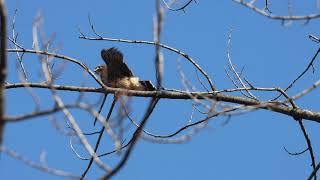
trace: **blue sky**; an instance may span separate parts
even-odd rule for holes
[[[140,140],[126,165],[114,179],[243,179],[305,179],[311,171],[309,155],[291,156],[284,151],[283,147],[295,152],[305,149],[306,144],[297,122],[286,116],[263,110],[232,117],[228,125],[222,126],[227,117],[212,118],[208,128],[197,134],[188,142],[181,144],[158,144]],[[244,75],[250,82],[259,87],[285,87],[306,67],[319,45],[309,40],[308,34],[317,34],[320,27],[319,20],[313,20],[305,25],[302,21],[294,22],[288,27],[282,26],[281,22],[265,18],[231,1],[205,1],[197,0],[197,4],[193,3],[183,12],[167,12],[165,16],[164,27],[161,41],[185,52],[196,60],[211,77],[218,89],[232,88],[233,84],[224,72],[227,62],[226,53],[228,32],[233,28],[231,53],[233,61],[238,69],[244,68]],[[43,30],[48,37],[55,33],[55,45],[60,46],[59,53],[79,59],[92,69],[102,63],[100,56],[100,49],[115,46],[124,52],[126,61],[137,76],[155,82],[154,57],[154,47],[149,45],[119,43],[103,41],[87,41],[78,38],[77,26],[88,35],[93,36],[88,23],[88,13],[92,18],[96,29],[102,36],[106,37],[153,41],[152,23],[155,12],[155,2],[150,0],[136,1],[110,0],[77,1],[73,0],[65,1],[11,0],[6,2],[9,16],[9,24],[12,19],[14,10],[18,9],[16,29],[19,34],[18,42],[26,48],[32,48],[32,22],[40,11],[44,18]],[[14,124],[7,124],[4,145],[37,162],[41,153],[45,151],[47,164],[51,167],[81,174],[85,168],[87,163],[76,158],[69,146],[69,137],[63,135],[54,129],[50,120],[46,117]],[[146,127],[150,131],[159,134],[167,134],[188,123],[192,102],[184,100],[161,100]],[[195,77],[194,68],[176,54],[163,49],[165,64],[164,87],[169,88],[183,89],[177,69],[177,60],[180,59],[185,73],[199,90],[203,90]],[[0,162],[0,179],[60,179],[58,177],[35,170],[10,157],[3,155]],[[7,113],[11,115],[32,112],[35,106],[25,89],[7,90]],[[80,85],[84,82],[88,87],[99,87],[96,83],[79,68],[73,64],[67,63],[57,84]],[[319,76],[319,66],[316,60],[314,75],[310,70],[289,92],[290,96],[311,85]],[[39,60],[36,56],[26,55],[23,60],[33,82],[41,81]],[[300,107],[320,112],[318,105],[319,90],[316,90],[297,102]],[[293,14],[299,14],[320,12],[315,7],[316,1],[300,2],[293,1]],[[316,153],[320,151],[318,124],[306,121],[306,125]],[[144,98],[134,98],[131,105],[133,118],[140,119],[148,101]],[[91,116],[80,111],[72,111],[84,131],[93,131]],[[19,82],[16,67],[17,63],[14,54],[9,55],[9,71],[8,82]],[[44,108],[52,107],[53,101],[47,90],[35,90],[39,97]],[[287,1],[280,2],[272,1],[271,11],[275,14],[287,15]],[[60,92],[66,103],[77,99],[78,93]],[[103,173],[94,165],[88,175],[88,179],[95,179]],[[101,96],[89,92],[85,97],[92,102],[97,101]],[[272,93],[256,93],[260,99],[267,99],[273,97]],[[105,139],[101,151],[111,150],[109,139]],[[109,164],[114,165],[118,157],[101,158]],[[59,112],[56,119],[61,125],[65,125],[63,115]],[[201,114],[195,114],[194,120],[201,119]],[[111,103],[110,97],[107,103],[109,107]],[[104,115],[109,108],[105,107]]]

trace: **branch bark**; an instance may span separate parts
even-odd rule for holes
[[[42,83],[26,83],[22,84],[10,84],[5,86],[6,89],[17,88],[22,88],[28,86],[28,87],[49,89],[53,88],[56,90],[61,90],[83,92],[113,93],[118,92],[125,94],[129,96],[146,97],[154,97],[162,99],[179,99],[183,100],[202,99],[209,99],[226,102],[244,105],[251,106],[258,106],[262,109],[264,109],[280,113],[286,115],[290,116],[296,119],[303,119],[312,121],[320,123],[320,112],[316,112],[301,108],[297,107],[284,106],[279,103],[275,102],[264,101],[260,101],[238,96],[229,95],[216,92],[191,92],[181,91],[177,92],[173,91],[138,91],[107,87],[106,89],[100,88],[71,86],[49,85]],[[273,88],[265,88],[265,90],[270,90],[271,92]]]
[[[4,133],[4,127],[5,123],[4,119],[5,109],[5,95],[4,93],[5,89],[4,85],[6,77],[7,72],[7,61],[6,63],[7,58],[7,54],[6,50],[7,42],[6,36],[7,34],[6,30],[7,26],[6,17],[6,11],[3,0],[0,0],[0,147],[2,144]]]

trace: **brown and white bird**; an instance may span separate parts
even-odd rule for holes
[[[138,77],[134,76],[132,72],[127,65],[123,60],[123,56],[122,53],[115,48],[111,48],[107,49],[102,49],[101,54],[101,56],[105,63],[105,65],[101,65],[96,67],[94,70],[95,73],[99,75],[103,83],[107,86],[117,88],[121,88],[131,90],[151,91],[155,90],[155,88],[151,82],[152,81],[141,81]]]

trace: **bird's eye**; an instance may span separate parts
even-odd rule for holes
[[[100,74],[101,70],[101,67],[97,67],[94,69],[94,73],[99,74]]]

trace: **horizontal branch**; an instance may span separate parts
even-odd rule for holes
[[[76,108],[80,106],[76,104],[69,104],[71,105],[67,105],[59,107],[55,107],[51,109],[47,109],[42,111],[35,111],[31,113],[21,115],[13,116],[6,116],[2,119],[5,121],[9,123],[12,122],[17,122],[26,120],[34,118],[41,116],[47,116],[54,113],[61,111],[64,109],[67,109]]]
[[[128,90],[116,88],[112,88],[108,87],[104,89],[102,88],[85,87],[71,86],[53,85],[49,85],[42,83],[20,83],[16,84],[11,84],[5,85],[5,89],[22,88],[27,87],[49,89],[53,88],[56,90],[83,92],[106,93],[111,93],[120,92],[121,94],[125,94],[129,96],[146,97],[153,97],[169,99],[205,99],[209,99],[226,102],[245,105],[250,106],[261,106],[261,109],[265,109],[269,110],[290,116],[296,119],[305,119],[313,121],[320,123],[320,112],[315,112],[304,109],[299,108],[295,108],[282,105],[276,102],[272,102],[260,101],[242,97],[238,96],[229,95],[216,92],[191,92],[181,91],[177,92],[171,91],[140,91]]]

